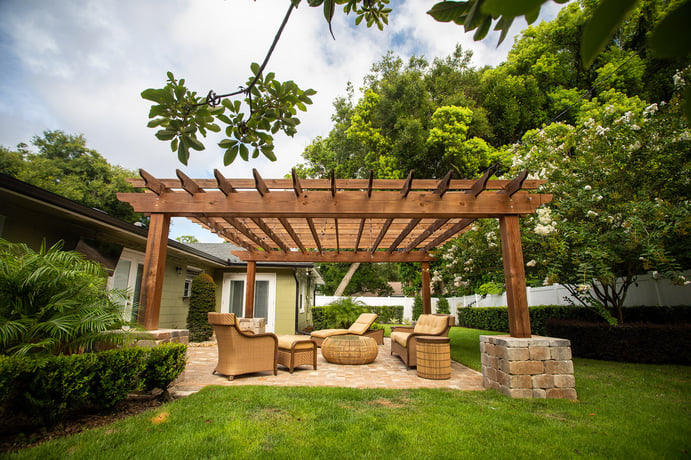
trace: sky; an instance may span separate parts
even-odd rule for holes
[[[267,67],[280,81],[293,80],[303,89],[312,88],[317,91],[307,112],[298,112],[301,123],[294,138],[280,134],[275,137],[276,163],[261,157],[247,162],[238,159],[227,167],[222,164],[223,150],[217,146],[215,136],[205,139],[206,151],[192,152],[187,167],[178,162],[169,145],[154,138],[155,129],[147,128],[149,104],[139,96],[144,89],[163,87],[169,70],[199,94],[233,92],[248,81],[251,62],[262,63],[288,7],[288,0],[61,0],[0,0],[0,145],[12,149],[47,130],[61,130],[68,134],[84,134],[88,147],[96,150],[110,162],[135,171],[141,168],[159,178],[174,178],[176,168],[193,178],[211,178],[216,167],[228,178],[251,178],[253,167],[265,178],[281,178],[302,161],[301,154],[315,137],[329,135],[334,98],[345,95],[348,81],[358,90],[373,64],[391,50],[406,61],[412,54],[430,59],[451,55],[458,43],[473,53],[473,66],[498,65],[504,60],[516,36],[527,24],[519,18],[504,43],[497,48],[497,33],[478,43],[458,25],[438,23],[425,13],[439,0],[392,0],[389,26],[382,31],[354,25],[355,15],[336,14],[333,25],[335,40],[331,37],[321,9],[308,7],[306,0],[293,12]],[[174,219],[169,236],[193,235],[203,242],[216,242],[221,240],[185,219]],[[540,21],[554,18],[561,5],[552,2],[543,6]]]

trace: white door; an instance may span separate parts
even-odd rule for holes
[[[136,321],[137,319],[142,277],[144,266],[144,254],[124,248],[113,274],[109,280],[109,288],[127,291],[127,296],[123,299],[118,299],[124,308],[124,318],[128,321]]]
[[[253,316],[257,318],[266,318],[266,332],[274,332],[275,328],[275,317],[276,277],[275,273],[257,273],[255,277],[255,290],[254,309]],[[225,273],[223,279],[221,312],[230,313],[234,313],[239,317],[244,317],[244,309],[246,294],[245,284],[246,280],[246,274],[234,273]]]

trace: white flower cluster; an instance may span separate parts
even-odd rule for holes
[[[685,86],[686,83],[681,70],[680,70],[675,73],[675,74],[673,78],[674,86],[678,89],[684,86]]]
[[[539,208],[537,212],[539,222],[534,229],[535,233],[541,236],[545,236],[556,231],[556,222],[552,220],[551,212],[550,208]]]
[[[535,267],[537,264],[537,262],[533,259],[529,261],[526,264],[527,267]]]
[[[644,109],[643,114],[644,116],[648,116],[658,111],[658,105],[657,103],[653,103]]]
[[[591,289],[591,285],[587,284],[579,284],[576,289],[579,293],[584,294],[586,293]]]
[[[491,248],[497,247],[497,237],[495,231],[491,231],[487,233],[486,232],[485,237],[488,243],[488,247]]]
[[[592,210],[589,210],[586,215],[587,217],[592,218],[597,217],[599,214],[596,212]]]

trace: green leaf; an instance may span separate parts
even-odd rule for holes
[[[150,88],[142,91],[141,96],[143,99],[149,100],[161,104],[164,102],[164,90],[160,89],[154,89]]]
[[[271,161],[273,162],[277,160],[277,159],[273,151],[273,149],[270,149],[263,147],[261,149],[262,154]]]
[[[167,122],[167,119],[163,118],[157,118],[153,120],[152,120],[147,123],[147,127],[152,128],[159,126]]]
[[[473,36],[473,41],[477,41],[481,40],[485,38],[491,26],[492,20],[492,16],[486,16],[482,23],[476,31]]]
[[[259,150],[255,147],[252,152],[252,158],[257,158],[259,155]]]
[[[616,30],[636,5],[639,0],[602,0],[597,7],[584,29],[581,44],[581,56],[584,67],[589,67],[599,53],[605,46]]]
[[[244,161],[248,161],[249,157],[249,151],[246,145],[244,144],[239,144],[239,153],[241,157]]]
[[[302,93],[307,96],[312,96],[318,93],[317,92],[317,91],[313,89],[309,88],[311,89],[307,89]]]
[[[467,32],[474,29],[479,26],[483,19],[484,14],[481,11],[480,4],[481,6],[481,0],[476,0],[472,5],[468,13],[465,18],[463,25],[464,25],[464,30]]]
[[[217,124],[213,123],[210,123],[205,125],[206,129],[207,129],[213,132],[220,132],[221,130],[221,129]]]
[[[261,68],[259,64],[255,62],[253,62],[250,67],[252,72],[255,76],[259,74],[260,68]]]
[[[235,147],[227,150],[226,151],[224,155],[223,161],[225,166],[227,166],[233,162],[237,156],[238,152],[238,149],[236,145]]]
[[[189,164],[188,163],[189,155],[189,151],[184,139],[182,139],[179,145],[178,150],[178,157],[179,161],[185,165]]]
[[[528,24],[532,24],[538,19],[540,11],[540,6],[539,6],[532,11],[530,11],[525,14],[525,18]]]
[[[178,138],[174,138],[170,143],[171,149],[174,153],[178,148]]]
[[[691,53],[691,33],[689,33],[689,28],[691,24],[691,1],[687,1],[667,14],[659,23],[652,32],[649,41],[649,45],[655,55],[663,58],[684,57]]]
[[[233,139],[223,139],[218,143],[219,147],[226,149],[229,149],[237,144],[238,141]]]
[[[453,21],[461,16],[466,14],[471,7],[471,3],[467,1],[444,1],[434,5],[427,13],[439,22],[448,22]]]
[[[532,13],[536,8],[539,14],[540,6],[547,1],[545,0],[486,0],[482,6],[482,12],[491,15],[496,18],[503,16],[507,16],[514,17],[527,15]]]
[[[335,39],[332,28],[332,20],[335,13],[335,0],[324,0],[324,16],[329,26],[329,30],[332,36]]]
[[[168,80],[172,80],[171,81],[175,80],[174,76],[172,72],[169,71],[168,70],[167,75]]]
[[[166,129],[167,130],[161,130],[157,131],[155,135],[159,140],[164,141],[168,141],[172,139],[176,136],[177,133],[175,131],[171,131]]]
[[[184,137],[184,138],[191,148],[198,151],[204,150],[205,148],[204,144],[194,137],[188,136],[190,137]]]

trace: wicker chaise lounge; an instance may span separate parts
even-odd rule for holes
[[[361,336],[365,334],[377,318],[378,315],[373,313],[363,313],[358,318],[348,329],[325,329],[311,332],[311,337],[317,344],[320,348],[322,343],[327,337],[338,335],[357,335]]]
[[[266,371],[272,371],[277,376],[278,338],[272,333],[255,334],[239,329],[235,314],[209,312],[208,317],[209,324],[213,325],[218,347],[218,364],[213,372],[228,376],[230,381],[236,376],[242,374]]]
[[[415,327],[396,327],[392,328],[391,337],[391,354],[399,356],[408,368],[417,366],[416,338],[422,336],[437,336],[448,337],[450,327],[454,325],[454,317],[451,315],[446,315],[426,314],[419,317]]]

